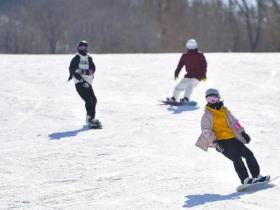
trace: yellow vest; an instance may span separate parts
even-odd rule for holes
[[[213,115],[213,130],[216,136],[217,140],[224,140],[233,138],[235,135],[232,129],[228,126],[227,119],[227,115],[225,107],[223,107],[219,110],[217,110],[207,106],[207,108]]]

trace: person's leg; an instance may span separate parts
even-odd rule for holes
[[[97,99],[92,88],[93,87],[88,88],[90,89],[89,92],[89,98],[87,103],[86,104],[87,109],[90,116],[94,118],[95,118],[96,110]]]
[[[198,85],[199,81],[199,80],[192,78],[187,78],[188,80],[187,85],[185,89],[184,97],[190,100],[190,98],[192,94],[194,87],[196,87]]]
[[[81,83],[78,83],[74,86],[76,86],[76,89],[80,97],[84,100],[85,104],[85,106],[87,114],[88,115],[91,117],[94,117],[95,113],[96,112],[92,112],[91,103],[92,105],[91,99],[92,101],[91,96],[90,86],[89,88],[84,88]]]
[[[183,92],[186,88],[188,84],[188,82],[187,78],[183,78],[176,86],[173,92],[173,96],[177,102],[178,101],[179,101],[180,96],[181,92]]]
[[[236,140],[237,141],[237,145],[238,149],[240,152],[241,156],[245,158],[246,160],[247,165],[251,174],[253,178],[257,178],[259,176],[260,172],[260,168],[258,163],[252,151],[248,148],[242,143],[240,141]]]
[[[248,173],[245,165],[244,162],[243,162],[241,157],[236,157],[232,159],[236,173],[237,173],[240,179],[241,183],[244,183],[244,181],[248,176],[249,178],[249,174]]]
[[[218,143],[224,150],[222,154],[233,162],[234,167],[237,174],[242,184],[244,181],[249,175],[246,168],[244,163],[240,155],[236,149],[235,144],[233,140],[224,140],[222,141],[218,141]]]

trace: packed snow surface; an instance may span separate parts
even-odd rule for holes
[[[208,68],[207,81],[200,83],[194,91],[192,99],[198,102],[198,107],[171,107],[159,105],[159,100],[171,96],[174,86],[179,81],[174,81],[174,72],[181,54],[122,54],[92,55],[97,67],[93,87],[98,100],[96,117],[102,121],[104,130],[88,130],[85,126],[85,113],[83,101],[79,98],[72,81],[67,82],[69,63],[73,55],[0,55],[1,78],[0,107],[0,209],[21,210],[112,210],[168,210],[186,209],[259,210],[280,209],[279,197],[280,151],[280,54],[261,54],[207,53]],[[260,165],[262,175],[270,174],[274,180],[266,188],[248,193],[239,193],[234,190],[240,184],[231,162],[213,149],[205,153],[194,145],[200,133],[200,120],[205,108],[204,91],[210,87],[218,88],[226,105],[240,121],[253,140],[248,146],[254,153]],[[184,77],[181,71],[180,78]]]

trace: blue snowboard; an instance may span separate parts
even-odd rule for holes
[[[180,102],[168,101],[164,100],[160,100],[160,101],[162,104],[163,105],[179,106],[197,106],[197,102],[196,101]]]

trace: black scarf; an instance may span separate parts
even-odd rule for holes
[[[218,102],[214,104],[208,103],[207,106],[214,109],[219,110],[221,109],[224,104],[223,105],[223,101],[218,101]]]

